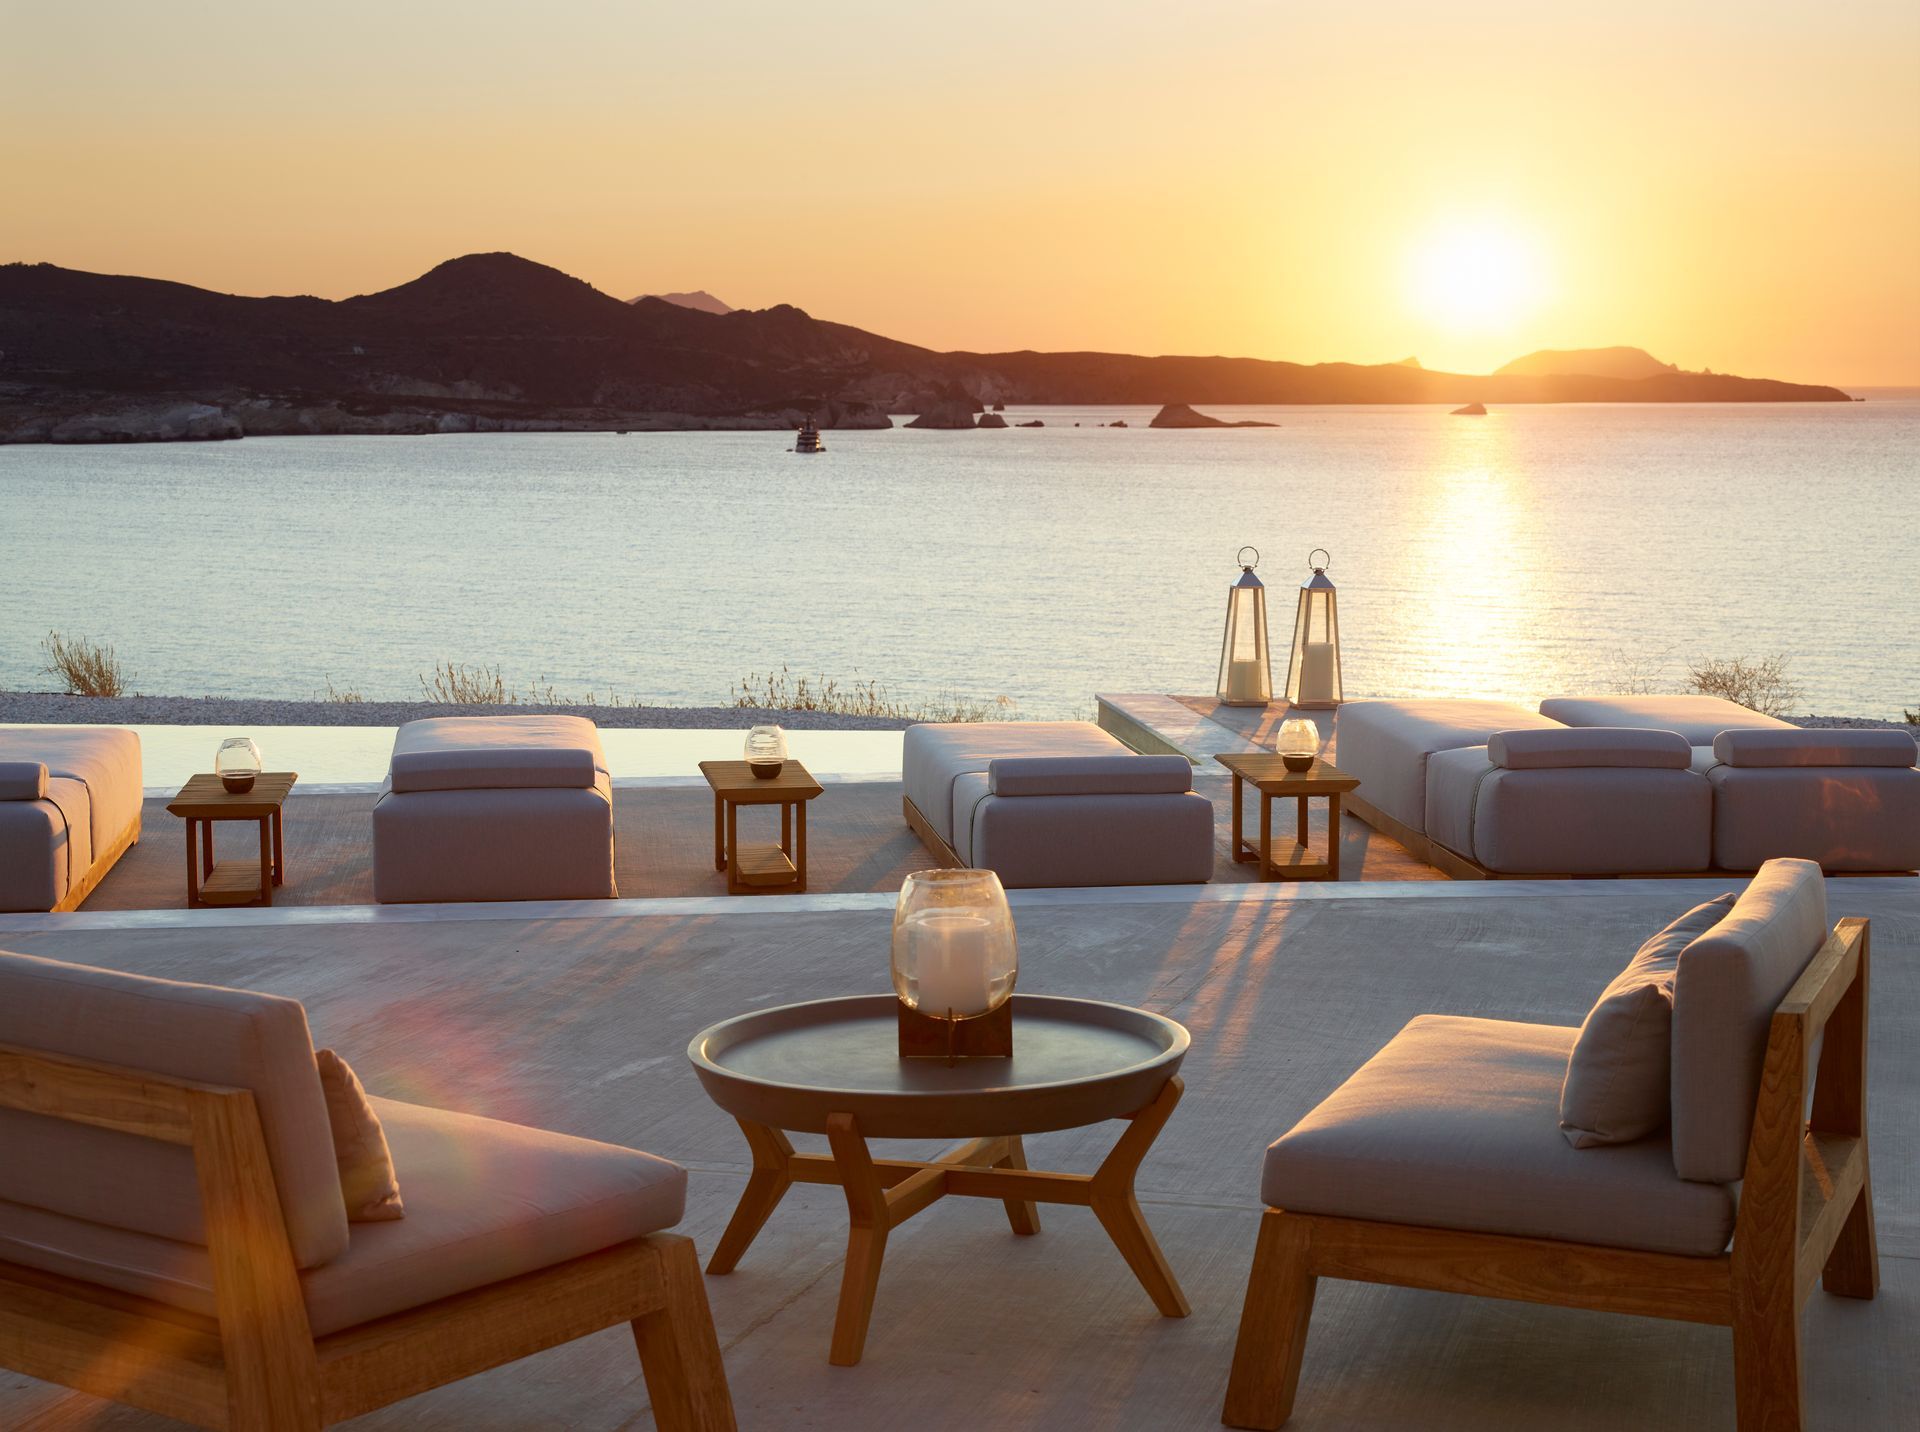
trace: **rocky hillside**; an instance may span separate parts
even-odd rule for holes
[[[1583,376],[1634,379],[1660,376],[1679,371],[1675,365],[1661,362],[1642,349],[1627,345],[1593,349],[1571,350],[1541,350],[1515,360],[1496,370],[1496,376]]]
[[[887,414],[1006,403],[1424,403],[1576,401],[1844,401],[1836,389],[1665,370],[1644,378],[1506,374],[1474,378],[1401,365],[1297,364],[1250,359],[1081,353],[941,353],[815,318],[792,306],[714,313],[652,296],[625,303],[561,272],[507,253],[456,258],[399,287],[343,300],[235,297],[164,281],[22,264],[0,266],[0,440],[82,442],[304,433],[788,427],[811,415],[825,426],[890,426]]]

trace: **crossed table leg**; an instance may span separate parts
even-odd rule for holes
[[[730,1273],[793,1183],[838,1184],[846,1195],[850,1222],[847,1255],[828,1362],[851,1367],[861,1359],[889,1232],[948,1194],[1002,1200],[1014,1234],[1039,1233],[1038,1202],[1090,1206],[1163,1316],[1186,1317],[1190,1308],[1138,1205],[1133,1186],[1137,1170],[1181,1097],[1183,1081],[1174,1075],[1148,1105],[1136,1112],[1111,1152],[1092,1176],[1028,1169],[1020,1135],[978,1138],[929,1161],[873,1159],[853,1116],[836,1112],[827,1119],[830,1154],[797,1153],[781,1130],[739,1119],[755,1164],[742,1197],[706,1268],[711,1275]]]

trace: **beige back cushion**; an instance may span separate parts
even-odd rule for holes
[[[1646,941],[1626,968],[1606,987],[1581,1027],[1571,1055],[1561,1095],[1560,1127],[1574,1148],[1584,1148],[1632,1142],[1666,1126],[1670,1115],[1671,1021],[1675,972],[1683,950],[1696,938],[1714,927],[1735,903],[1736,895],[1728,893],[1688,911]]]
[[[1681,1178],[1726,1183],[1742,1178],[1772,1013],[1828,935],[1824,877],[1812,860],[1768,860],[1723,919],[1683,950],[1675,973],[1672,1042],[1672,1145],[1675,1170]]]
[[[249,1089],[255,1097],[295,1259],[302,1268],[320,1265],[345,1250],[348,1232],[328,1117],[304,1011],[299,1002],[275,996],[154,979],[0,951],[0,1043],[200,1083]],[[192,1153],[184,1147],[12,1110],[0,1110],[0,1198],[98,1223],[189,1243],[206,1242]]]

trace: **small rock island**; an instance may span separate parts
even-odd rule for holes
[[[1187,404],[1168,404],[1163,406],[1147,426],[1154,428],[1268,428],[1280,426],[1274,423],[1252,420],[1228,421],[1199,413]]]
[[[1487,416],[1487,410],[1481,402],[1473,402],[1452,411],[1450,415],[1457,416]]]

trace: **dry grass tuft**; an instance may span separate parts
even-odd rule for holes
[[[81,637],[67,638],[54,630],[40,643],[48,658],[44,671],[61,679],[68,694],[92,697],[119,697],[126,694],[131,675],[123,670],[112,646]]]
[[[1017,719],[1017,703],[1005,695],[986,703],[949,692],[918,703],[895,699],[875,681],[855,681],[844,687],[835,678],[794,677],[784,665],[777,673],[751,674],[731,690],[732,705],[739,708],[803,711],[924,722],[980,722]]]
[[[1688,675],[1692,689],[1701,694],[1726,698],[1766,716],[1783,717],[1789,714],[1802,695],[1802,689],[1787,675],[1787,658],[1780,653],[1754,659],[1743,658],[1710,660],[1690,665]]]
[[[356,688],[339,689],[335,687],[330,676],[325,677],[325,691],[322,698],[325,702],[336,704],[361,704],[364,700],[362,693]]]
[[[419,679],[425,699],[436,704],[487,706],[541,706],[621,709],[643,704],[623,698],[610,689],[603,699],[591,691],[579,701],[558,691],[542,677],[524,692],[505,683],[500,666],[470,665],[448,661],[435,666],[431,680],[423,674]],[[357,693],[337,698],[359,700]]]
[[[425,674],[419,678],[425,699],[436,704],[492,706],[521,704],[518,693],[506,687],[499,666],[474,666],[447,661],[436,665],[430,684]]]

